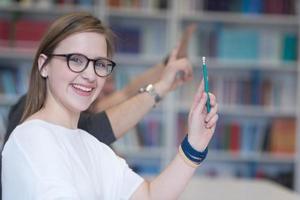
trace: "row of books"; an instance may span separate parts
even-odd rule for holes
[[[120,19],[110,19],[111,27],[117,37],[117,47],[116,49],[118,53],[133,54],[160,55],[165,53],[166,43],[167,40],[165,34],[162,32],[166,32],[166,28],[165,24],[161,22],[157,23],[150,21],[147,23],[143,23],[138,20],[133,20],[130,22]],[[11,23],[10,21],[0,20],[0,46],[9,47],[22,48],[35,49],[43,35],[46,31],[50,24],[50,22],[48,21],[21,19]]]
[[[229,119],[229,120],[225,117],[221,117],[219,121],[213,138],[210,144],[210,149],[226,151],[232,152],[236,152],[247,155],[253,153],[267,152],[285,154],[295,154],[296,126],[295,119],[285,118],[276,118],[272,120],[260,119],[234,119],[236,120]],[[181,141],[184,134],[181,133],[186,133],[186,116],[185,112],[178,115],[178,139],[177,146]]]
[[[161,117],[161,113],[153,113],[144,118],[144,120],[139,123],[136,127],[136,131],[137,131],[136,135],[138,136],[138,142],[140,146],[145,146],[149,147],[158,146],[162,146],[163,142],[163,129]]]
[[[63,5],[61,6],[67,5],[82,6],[86,6],[91,7],[91,6],[96,4],[97,0],[2,0],[1,2],[0,0],[0,5],[8,6],[15,5],[16,3],[20,5],[21,6],[25,7],[34,6],[32,5],[39,7],[47,7],[51,8],[51,6],[56,5]]]
[[[182,0],[181,3],[184,11],[190,12],[191,10],[196,11],[210,11],[233,12],[248,13],[263,14],[295,14],[296,0],[205,0],[201,1],[197,0],[192,0],[186,1]]]
[[[297,51],[298,38],[296,32],[292,32],[268,29],[256,29],[237,27],[231,27],[231,28],[220,25],[214,27],[199,30],[192,44],[191,54],[195,56],[202,56],[204,55],[221,59],[244,60],[250,60],[274,62],[287,61],[296,61],[298,52]]]
[[[0,46],[8,47],[25,48],[32,49],[36,48],[38,43],[48,28],[50,24],[50,21],[33,20],[25,19],[20,19],[15,21],[11,21],[2,19],[0,21]]]
[[[224,27],[220,25],[206,29],[199,29],[191,43],[191,47],[190,51],[192,56],[207,56],[225,60],[248,60],[274,62],[274,63],[290,61],[296,61],[298,52],[297,49],[298,40],[295,32],[291,32],[268,30],[262,30]],[[167,42],[166,31],[166,24],[163,22],[158,22],[150,21],[146,23],[136,19],[130,21],[119,19],[110,19],[110,23],[113,30],[117,36],[117,52],[128,54],[163,55],[166,51]],[[5,46],[25,48],[35,48],[37,44],[51,23],[48,21],[21,19],[12,22],[2,19],[0,22],[0,46]]]
[[[293,83],[293,77],[285,76],[264,77],[262,71],[252,71],[249,78],[239,77],[233,80],[232,77],[221,78],[221,82],[218,87],[219,91],[217,95],[220,95],[220,102],[225,105],[250,105],[270,107],[276,107],[282,109],[288,109],[296,105],[296,95],[292,92],[297,89],[296,81]],[[222,85],[221,90],[220,87],[221,83]]]
[[[167,39],[165,34],[166,30],[166,25],[162,22],[158,22],[148,21],[146,23],[137,19],[135,21],[134,19],[129,22],[125,20],[119,19],[111,19],[110,25],[117,37],[116,48],[117,53],[128,54],[132,54],[155,55],[164,55],[166,51],[166,45]]]
[[[151,113],[144,117],[144,119],[137,124],[136,127],[132,129],[119,140],[114,147],[116,150],[122,152],[123,149],[130,149],[132,148],[136,150],[142,147],[160,147],[162,146],[164,142],[163,133],[163,127],[162,116],[161,112],[151,112]]]
[[[108,6],[116,8],[145,8],[150,9],[148,8],[164,10],[169,8],[170,7],[169,2],[170,4],[169,0],[108,0]]]
[[[210,90],[217,96],[219,104],[225,106],[262,106],[270,108],[285,109],[292,109],[296,104],[296,96],[295,92],[297,89],[296,77],[289,73],[271,73],[267,71],[248,69],[250,70],[236,71],[233,74],[231,70],[221,73],[210,70],[209,80],[210,82]],[[191,104],[194,95],[199,83],[199,79],[196,79],[188,84],[182,86],[178,93],[178,102],[183,103],[186,105]],[[196,72],[194,77],[201,77],[202,75],[198,76]]]
[[[100,2],[100,0],[1,0],[0,5],[7,6],[13,5],[13,4],[17,3],[21,6],[27,7],[30,6],[34,5],[38,7],[47,7],[51,8],[55,5],[60,6],[71,6],[91,7],[94,5],[98,5]],[[167,0],[114,0],[107,0],[107,3],[109,7],[125,8],[147,8],[160,9],[165,10],[163,9],[168,9],[169,5],[169,1]]]

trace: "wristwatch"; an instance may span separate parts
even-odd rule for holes
[[[153,97],[154,97],[154,99],[155,103],[153,107],[154,107],[160,102],[162,98],[161,97],[156,91],[153,85],[151,84],[150,84],[145,87],[143,87],[139,89],[139,93],[147,92],[149,94]]]

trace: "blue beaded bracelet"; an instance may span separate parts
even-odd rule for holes
[[[181,148],[185,156],[191,161],[197,164],[200,164],[206,157],[208,153],[208,149],[206,146],[206,149],[202,152],[196,150],[192,147],[188,141],[188,137],[187,134],[181,144]]]

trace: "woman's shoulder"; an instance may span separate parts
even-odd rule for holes
[[[51,128],[50,130],[46,123],[42,123],[44,122],[41,120],[33,119],[35,120],[29,120],[24,122],[16,127],[13,131],[9,138],[9,139],[14,138],[19,140],[23,140],[28,141],[32,139],[33,138],[37,139],[38,138],[45,137],[49,139],[50,136],[51,138]]]
[[[88,132],[82,129],[78,129],[82,139],[86,142],[87,142],[92,145],[95,146],[107,149],[110,149],[110,147],[104,143],[98,140],[98,139]]]
[[[81,138],[86,142],[88,146],[93,148],[96,152],[103,152],[105,154],[111,154],[109,155],[115,154],[111,147],[104,143],[100,141],[95,137],[86,131],[81,129],[79,129],[80,131]]]
[[[43,123],[38,120],[30,120],[24,122],[16,127],[11,134],[8,139],[4,146],[3,152],[15,151],[12,149],[22,149],[22,152],[34,152],[38,149],[40,150],[46,147],[52,146],[52,147],[56,144],[56,140],[55,138],[49,129],[46,124]]]
[[[37,133],[33,130],[45,131],[49,130],[46,123],[45,123],[41,120],[37,119],[33,119],[24,122],[20,124],[14,129],[12,133],[15,133],[22,132],[22,133],[26,132],[33,133]]]

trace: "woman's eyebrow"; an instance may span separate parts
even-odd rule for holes
[[[98,57],[93,58],[95,59],[110,59],[108,57],[98,56]]]

